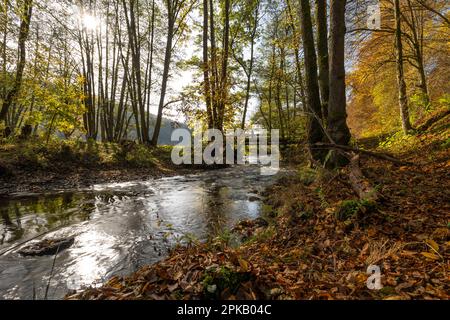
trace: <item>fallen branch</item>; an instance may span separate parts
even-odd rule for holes
[[[321,148],[332,149],[337,149],[354,152],[359,154],[363,154],[369,156],[383,160],[389,161],[400,165],[413,165],[413,163],[399,160],[389,155],[384,153],[380,153],[364,150],[348,146],[334,144],[328,143],[317,143],[313,145]]]
[[[357,154],[353,154],[350,161],[349,168],[349,179],[351,184],[353,188],[356,192],[361,200],[365,200],[371,202],[376,202],[379,198],[379,197],[376,191],[370,184],[364,176],[360,168],[359,164],[360,156]]]
[[[424,123],[418,127],[417,128],[418,131],[425,131],[429,129],[433,124],[444,118],[450,114],[450,109],[448,109],[443,112],[439,113],[436,115],[430,118]]]

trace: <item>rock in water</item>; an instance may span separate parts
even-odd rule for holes
[[[27,246],[19,250],[18,253],[24,256],[36,256],[53,255],[62,251],[70,247],[74,242],[74,236],[69,238],[51,239],[46,239],[36,243]]]

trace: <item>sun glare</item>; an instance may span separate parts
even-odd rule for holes
[[[98,27],[99,23],[99,20],[94,16],[88,14],[84,14],[82,18],[82,22],[84,27],[88,30],[94,30]]]

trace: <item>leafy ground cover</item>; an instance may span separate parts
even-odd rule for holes
[[[361,165],[365,174],[382,197],[374,204],[361,201],[350,186],[346,169],[335,171],[314,170],[300,167],[297,175],[283,179],[266,192],[264,211],[269,224],[247,221],[234,229],[244,242],[238,248],[229,244],[227,236],[208,243],[175,248],[168,258],[154,265],[147,266],[127,277],[114,277],[99,288],[89,288],[81,292],[68,294],[67,299],[449,299],[450,215],[450,155],[448,142],[449,132],[448,119],[443,119],[426,132],[406,138],[395,136],[374,145],[372,141],[360,141],[360,147],[393,151],[397,157],[415,163],[411,166],[399,166],[378,159],[363,157]],[[371,290],[367,288],[368,265],[378,265],[381,270],[382,290]]]
[[[171,147],[159,147],[151,148],[130,142],[120,144],[114,143],[105,143],[55,140],[48,143],[40,139],[32,139],[23,141],[17,140],[3,141],[0,145],[0,195],[6,195],[16,192],[38,192],[47,190],[66,189],[88,186],[95,183],[125,181],[177,174],[187,168],[174,167],[171,160]]]

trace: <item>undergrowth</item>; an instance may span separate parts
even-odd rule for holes
[[[162,162],[170,162],[171,147],[160,147],[152,148],[145,146],[132,143],[128,145],[124,145],[116,143],[103,143],[91,141],[88,142],[79,140],[62,140],[52,139],[48,142],[37,138],[24,141],[16,140],[3,140],[0,144],[0,163],[2,166],[10,169],[37,170],[35,169],[47,170],[64,169],[79,167],[91,168],[120,167],[143,168],[151,168]]]

